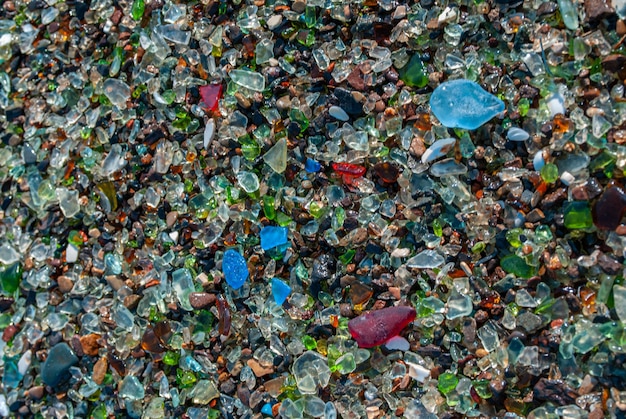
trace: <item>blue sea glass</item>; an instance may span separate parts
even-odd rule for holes
[[[321,168],[321,164],[317,161],[310,158],[307,158],[305,165],[305,168],[306,172],[310,173],[314,173],[319,172]]]
[[[248,277],[249,274],[246,262],[242,255],[237,251],[233,249],[229,249],[224,254],[222,265],[222,269],[227,283],[234,289],[238,289],[242,287]]]
[[[505,107],[504,102],[493,95],[487,92],[476,83],[468,80],[460,79],[445,82],[441,84],[435,89],[430,98],[430,104],[432,112],[443,125],[450,128],[459,128],[472,130],[478,128],[500,113],[504,111]]]
[[[282,305],[291,292],[291,287],[284,282],[276,278],[271,279],[272,293],[275,301],[277,305]]]
[[[269,250],[287,243],[288,241],[288,229],[285,227],[267,226],[262,229],[260,233],[261,246],[263,250]]]

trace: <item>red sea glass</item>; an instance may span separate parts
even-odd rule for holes
[[[341,176],[343,181],[351,186],[353,180],[362,177],[365,173],[367,169],[363,166],[347,163],[332,163],[332,167],[335,172]]]
[[[352,336],[361,348],[370,348],[381,345],[390,339],[396,336],[410,323],[416,318],[416,312],[414,308],[406,306],[397,306],[395,307],[390,307],[363,314],[353,319],[348,322],[348,328]]]
[[[223,86],[220,84],[207,84],[209,85],[200,86],[199,90],[202,100],[206,106],[207,110],[214,112],[218,110],[219,106],[219,101],[222,96]]]

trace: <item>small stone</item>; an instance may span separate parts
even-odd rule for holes
[[[476,83],[468,80],[459,79],[445,82],[439,85],[432,94],[430,100],[431,111],[444,126],[452,128],[460,128],[472,130],[479,128],[498,114],[504,111],[505,107],[504,102],[486,91]]]
[[[575,404],[578,394],[565,383],[561,380],[550,380],[546,378],[542,378],[533,386],[533,392],[534,400],[542,402],[551,402],[559,406],[570,405]]]
[[[404,306],[396,306],[394,307],[389,307],[363,314],[353,319],[348,322],[348,328],[352,336],[361,348],[369,348],[381,345],[393,337],[397,336],[405,327],[415,319],[416,311],[412,307]]]
[[[336,119],[340,121],[346,122],[350,119],[349,116],[341,107],[337,106],[331,106],[329,109],[329,115]]]
[[[532,223],[538,222],[544,219],[545,218],[545,214],[540,209],[536,208],[529,212],[526,216],[526,221]]]
[[[45,390],[43,386],[32,386],[28,391],[28,397],[34,400],[40,400],[44,395]]]
[[[67,343],[61,342],[50,349],[46,359],[41,367],[41,377],[43,382],[51,387],[55,387],[66,379],[68,378],[68,372],[70,367],[76,364],[79,360]]]
[[[602,19],[607,18],[615,14],[615,10],[611,5],[609,0],[584,0],[584,8],[587,21],[591,22],[595,22]]]
[[[98,341],[102,336],[98,334],[93,333],[80,337],[80,341],[83,351],[86,355],[93,356],[97,356],[99,351],[100,345]]]
[[[260,231],[261,248],[266,251],[288,243],[288,228],[285,227],[267,226]]]
[[[228,249],[224,254],[222,262],[222,270],[225,276],[226,281],[234,290],[241,288],[247,279],[249,274],[246,262],[239,252],[233,249]]]
[[[214,304],[217,299],[217,297],[213,294],[208,293],[204,292],[194,292],[189,295],[189,301],[191,305],[194,309],[201,309]]]
[[[105,377],[108,367],[108,362],[106,357],[102,357],[95,363],[93,368],[92,379],[96,384],[101,385]]]

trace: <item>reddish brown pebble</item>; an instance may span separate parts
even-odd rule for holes
[[[593,220],[597,228],[605,230],[615,230],[621,223],[621,221],[626,212],[626,193],[619,187],[610,187],[600,196],[593,209]]]
[[[405,327],[415,319],[416,311],[412,307],[404,306],[397,306],[395,307],[390,307],[367,313],[353,319],[348,322],[348,328],[352,336],[361,348],[370,348],[381,345],[393,337],[398,335]]]
[[[41,386],[35,386],[29,389],[28,392],[28,397],[34,400],[39,400],[43,397],[44,393],[44,387],[40,385]]]
[[[9,326],[5,328],[2,334],[2,340],[5,342],[9,342],[13,337],[19,330],[19,327],[18,327],[14,325],[9,325]]]
[[[82,336],[80,338],[80,342],[83,349],[84,354],[90,356],[94,356],[98,355],[98,351],[101,346],[98,341],[102,336],[98,334],[93,333],[88,335]]]
[[[195,309],[201,309],[214,304],[216,300],[216,296],[213,294],[202,292],[195,292],[190,294],[189,299],[191,306]]]
[[[108,363],[106,358],[102,356],[94,365],[92,376],[93,381],[98,385],[102,384],[103,381],[108,368]]]
[[[63,294],[69,293],[72,289],[74,285],[73,281],[69,278],[63,275],[59,276],[57,280],[59,289]]]

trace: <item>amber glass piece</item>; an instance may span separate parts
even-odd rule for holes
[[[141,344],[141,348],[147,352],[158,353],[162,353],[166,350],[152,328],[147,328],[142,337]]]
[[[427,113],[421,113],[417,115],[417,118],[414,123],[414,127],[420,130],[424,131],[428,131],[432,129],[432,124],[430,119],[430,115]]]
[[[373,169],[375,174],[385,183],[390,184],[396,182],[400,174],[400,171],[397,166],[389,162],[383,162],[375,165]]]
[[[415,319],[416,315],[416,311],[412,307],[404,306],[398,306],[394,307],[390,307],[363,314],[353,319],[348,322],[348,328],[352,336],[361,348],[370,348],[381,345],[393,337],[397,336],[405,327]]]
[[[573,122],[561,114],[556,114],[553,120],[553,132],[555,133],[562,134],[569,131],[573,128]]]
[[[372,289],[366,285],[362,284],[358,282],[354,282],[354,283],[350,285],[349,297],[354,305],[363,305],[372,297],[373,293]]]

